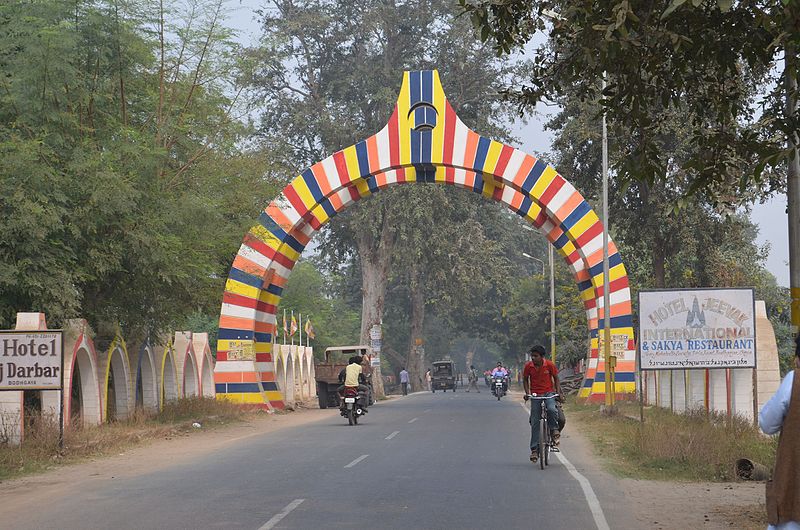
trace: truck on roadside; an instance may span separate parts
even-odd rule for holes
[[[315,376],[318,401],[320,409],[334,408],[340,406],[340,397],[337,390],[340,385],[339,374],[347,365],[350,357],[358,356],[365,360],[362,364],[370,389],[369,396],[369,406],[374,403],[371,379],[371,369],[366,359],[370,351],[369,346],[345,346],[343,347],[330,347],[325,350],[324,359],[319,361],[315,360]]]

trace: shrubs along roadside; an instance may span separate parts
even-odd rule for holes
[[[621,476],[645,479],[725,482],[735,480],[735,461],[745,457],[772,470],[778,438],[763,435],[751,421],[737,416],[730,418],[723,414],[706,412],[701,410],[679,415],[658,407],[646,407],[644,423],[639,423],[639,404],[621,404],[616,415],[598,415],[596,407],[586,407],[570,404],[567,408],[567,417],[576,420],[571,427],[583,429],[593,443],[594,452],[607,461],[609,470]]]
[[[232,403],[211,398],[193,397],[166,403],[159,413],[148,413],[138,409],[128,419],[91,427],[73,427],[65,430],[63,450],[59,448],[58,415],[27,415],[28,424],[25,430],[25,438],[22,444],[17,446],[4,443],[0,432],[0,481],[45,470],[59,465],[78,462],[87,458],[112,453],[145,441],[183,435],[192,430],[192,423],[200,423],[204,428],[242,420],[248,412]]]

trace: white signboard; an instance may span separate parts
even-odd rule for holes
[[[756,355],[754,295],[752,289],[697,289],[699,290],[645,291],[639,293],[639,312],[640,365],[643,370],[664,369],[722,368],[756,368]]]
[[[0,390],[35,390],[60,389],[62,385],[62,356],[63,352],[62,343],[62,335],[60,331],[31,332],[0,332]]]

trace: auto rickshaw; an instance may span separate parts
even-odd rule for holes
[[[441,390],[445,391],[449,389],[455,392],[456,388],[455,362],[447,357],[443,359],[432,362],[431,379],[431,389],[434,394],[436,390]]]

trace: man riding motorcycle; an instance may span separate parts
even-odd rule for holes
[[[498,361],[497,366],[493,369],[491,373],[491,377],[494,381],[495,378],[501,378],[503,381],[503,392],[507,394],[508,388],[508,371],[503,367],[502,362]]]
[[[340,396],[343,397],[346,388],[356,388],[360,394],[362,392],[368,396],[369,394],[369,388],[366,384],[366,379],[363,372],[363,368],[361,364],[362,360],[360,356],[354,356],[349,358],[347,366],[339,372],[339,380],[341,384],[337,390]],[[366,411],[366,403],[364,408]]]

